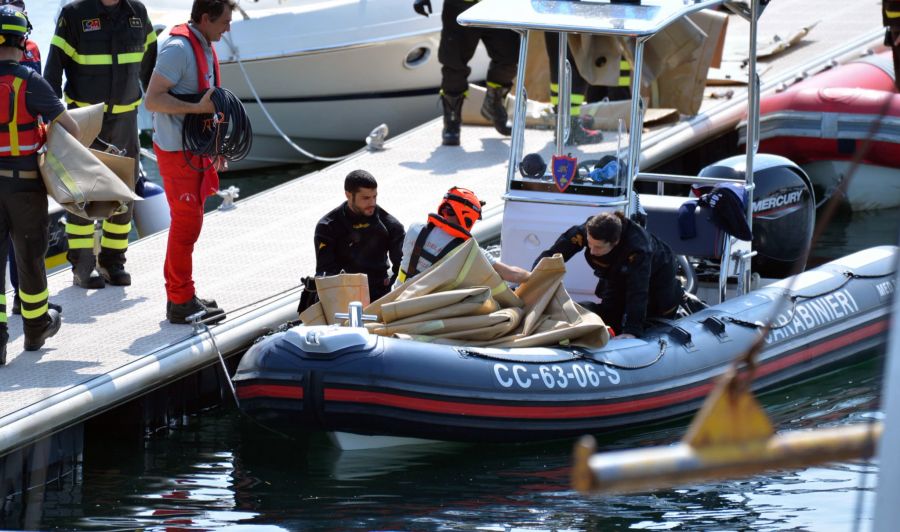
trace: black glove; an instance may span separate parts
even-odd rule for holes
[[[426,17],[433,12],[430,0],[414,0],[413,6],[416,13]]]

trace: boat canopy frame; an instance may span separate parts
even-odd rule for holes
[[[712,180],[743,183],[747,191],[746,217],[748,225],[752,230],[754,160],[759,148],[759,130],[760,82],[757,70],[757,31],[761,0],[742,2],[722,0],[482,0],[460,14],[457,20],[463,26],[506,29],[519,33],[520,39],[510,153],[504,199],[508,200],[523,152],[527,98],[525,91],[526,58],[530,33],[534,31],[558,32],[559,36],[559,100],[557,111],[555,155],[563,155],[570,114],[569,101],[572,68],[567,59],[568,33],[627,38],[633,41],[630,123],[624,191],[624,200],[604,203],[608,206],[621,206],[627,216],[632,215],[634,183],[638,180],[660,181],[660,174],[641,174],[639,166],[644,107],[640,93],[645,43],[679,19],[705,9],[724,5],[750,22],[748,71],[752,74],[748,87],[747,147],[744,180],[710,178],[702,179],[697,176],[665,175],[663,181],[690,184]],[[734,259],[738,262],[738,293],[746,293],[751,287],[750,259],[754,253],[737,251],[732,256],[729,245],[730,238],[726,238],[722,256],[719,293],[723,295],[727,278],[727,261]],[[570,194],[568,199],[543,199],[538,202],[574,205],[590,205],[596,198],[575,199]]]

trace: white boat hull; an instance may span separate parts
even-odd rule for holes
[[[362,146],[367,135],[383,122],[393,136],[440,115],[439,91],[441,75],[438,53],[441,25],[441,1],[432,2],[435,14],[426,18],[415,13],[407,0],[363,0],[358,2],[336,1],[317,2],[287,1],[282,6],[247,6],[248,20],[235,15],[231,31],[215,46],[221,62],[222,85],[232,91],[244,102],[254,128],[254,147],[241,167],[262,166],[310,161],[310,157],[299,152],[281,137],[278,128],[303,149],[316,155],[329,157],[345,154]],[[473,81],[485,79],[489,59],[482,46],[470,63]],[[161,24],[167,26],[181,19],[168,14]],[[260,108],[258,97],[269,116]]]
[[[814,185],[824,190],[828,196],[845,180],[851,178],[842,200],[854,211],[874,210],[894,208],[900,206],[900,169],[868,164],[861,164],[851,173],[852,161],[817,161],[802,166],[809,176]],[[817,201],[823,199],[817,197]]]

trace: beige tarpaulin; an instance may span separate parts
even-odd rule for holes
[[[95,105],[70,111],[73,118],[79,125],[81,135],[76,139],[57,123],[53,123],[49,129],[45,152],[39,156],[39,168],[49,195],[67,211],[85,218],[94,219],[104,219],[127,208],[126,202],[142,199],[133,193],[134,159],[101,153],[88,148],[99,132],[103,114],[103,104]]]
[[[529,280],[513,292],[497,274],[482,253],[474,239],[470,239],[433,266],[366,307],[364,313],[377,316],[377,322],[365,324],[375,334],[413,339],[428,342],[458,345],[512,347],[575,345],[602,347],[609,339],[607,328],[599,317],[573,302],[563,286],[565,263],[560,255],[542,259],[533,272]],[[301,317],[306,324],[325,324],[321,302],[306,310]],[[319,290],[320,298],[328,297]],[[331,301],[324,306],[335,306]]]

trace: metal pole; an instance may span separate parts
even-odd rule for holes
[[[886,366],[883,379],[882,408],[884,415],[885,430],[878,452],[879,471],[875,498],[874,525],[872,530],[879,531],[892,530],[900,520],[900,505],[898,505],[898,494],[900,494],[900,455],[897,451],[897,447],[900,442],[900,333],[900,292],[895,289],[890,329],[892,333],[889,337],[885,362]],[[900,283],[900,273],[894,284]]]
[[[527,51],[530,31],[520,31],[520,46],[518,58],[518,67],[515,91],[515,99],[516,103],[513,115],[513,135],[511,141],[510,157],[508,166],[506,192],[510,192],[510,185],[517,175],[518,163],[521,159],[524,144],[525,116],[527,101],[527,95],[525,91],[525,75]]]
[[[624,211],[626,216],[631,216],[631,210],[634,180],[639,170],[639,161],[643,114],[643,103],[640,96],[641,78],[643,61],[644,43],[646,39],[635,38],[634,64],[632,66],[632,80],[631,95],[632,99],[631,116],[631,124],[629,133],[628,179],[626,185],[626,203]]]
[[[570,75],[570,66],[567,59],[567,52],[568,48],[567,39],[567,33],[560,31],[558,34],[558,87],[557,120],[557,132],[555,153],[563,156],[565,140],[568,135],[570,108],[569,110]]]
[[[748,105],[747,138],[746,171],[745,177],[747,193],[746,215],[748,226],[752,231],[753,219],[754,159],[759,147],[759,118],[760,82],[757,70],[757,34],[759,10],[759,0],[751,0],[751,14],[749,38],[749,65]],[[749,258],[746,259],[748,263],[743,272],[743,279],[739,285],[749,290],[751,283],[752,269]]]

